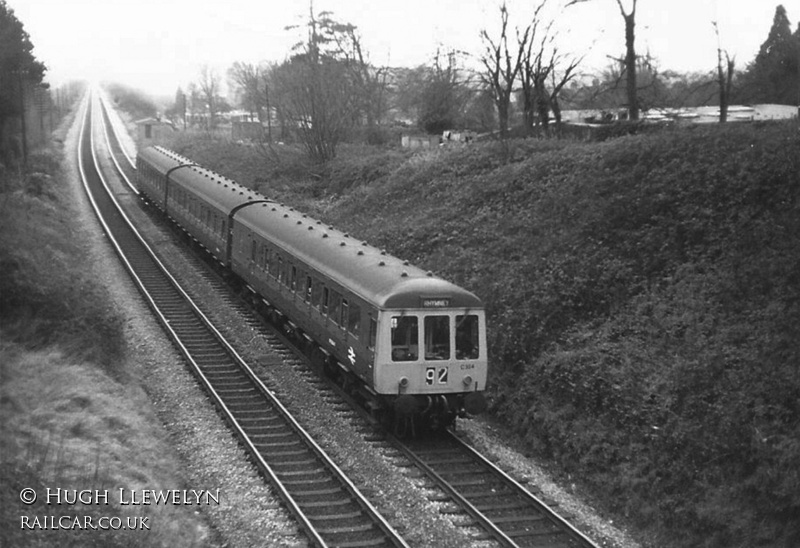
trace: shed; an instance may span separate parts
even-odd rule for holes
[[[171,133],[175,130],[172,125],[157,118],[149,117],[136,122],[137,128],[138,142],[147,144],[156,143],[161,140],[164,136]]]
[[[405,148],[433,148],[439,146],[440,138],[436,135],[401,135],[401,146]]]

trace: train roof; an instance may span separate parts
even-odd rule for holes
[[[189,187],[196,193],[202,195],[206,201],[212,204],[219,210],[228,213],[248,202],[265,201],[265,197],[238,183],[211,170],[198,165],[191,160],[163,147],[148,147],[138,154],[159,171],[165,174],[171,170],[170,181],[184,187]]]
[[[174,170],[170,179],[194,190],[227,214],[235,210],[234,219],[308,265],[379,308],[483,308],[482,302],[472,293],[352,236],[292,208],[269,200],[262,195],[216,173],[196,165],[190,160],[162,147],[152,147],[140,152],[144,159],[163,172],[181,165],[188,167]]]
[[[483,308],[481,301],[472,293],[364,242],[289,207],[274,203],[252,204],[240,210],[235,217],[241,223],[257,233],[263,234],[289,253],[380,308]]]

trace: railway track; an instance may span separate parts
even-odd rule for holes
[[[422,472],[441,494],[436,500],[457,507],[459,512],[468,516],[472,525],[483,531],[481,538],[493,541],[501,546],[524,547],[528,546],[586,548],[597,546],[533,492],[518,483],[454,435],[449,434],[439,439],[407,442],[399,440],[388,434],[376,436],[369,424],[370,418],[364,414],[366,441],[389,445]],[[292,342],[258,327],[262,321],[256,312],[236,296],[226,284],[209,271],[206,264],[204,277],[237,312],[248,326],[257,330],[279,354],[304,360],[301,350],[287,348]],[[217,376],[234,393],[245,388],[247,380],[227,377],[236,368],[228,365],[209,372],[212,377]],[[251,422],[243,421],[256,427],[254,440],[268,440],[273,432],[268,423],[259,425],[255,416]],[[245,418],[261,405],[243,396],[239,402]],[[294,453],[293,444],[285,444],[286,456],[298,458],[299,454]],[[200,262],[195,254],[187,253],[187,257],[199,266]],[[349,401],[348,395],[339,390],[339,397]],[[282,435],[275,435],[273,439],[285,441]],[[350,401],[349,408],[358,408],[355,402]],[[104,112],[105,123],[109,125],[108,114]],[[110,147],[117,154],[121,146]],[[302,470],[291,470],[300,476]]]
[[[81,176],[92,205],[113,245],[147,302],[261,472],[269,481],[312,544],[318,546],[408,546],[392,527],[372,506],[325,453],[291,416],[169,274],[119,208],[101,174],[94,152],[92,133],[92,112],[94,103],[90,98],[84,113],[78,151]]]
[[[487,538],[493,539],[503,546],[514,547],[583,548],[598,548],[595,544],[556,512],[553,508],[513,479],[449,430],[437,438],[405,441],[391,439],[392,444],[420,469],[434,485],[446,495],[446,499],[455,504],[484,530]]]

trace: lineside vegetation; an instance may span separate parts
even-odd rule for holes
[[[115,307],[104,280],[93,263],[90,232],[82,224],[64,167],[65,159],[57,143],[31,152],[27,166],[0,167],[0,417],[0,546],[197,546],[215,539],[202,517],[187,509],[173,506],[122,508],[115,497],[108,497],[109,505],[46,505],[46,489],[109,491],[140,488],[170,489],[184,486],[178,460],[139,380],[141,368],[136,369],[127,341],[125,312]],[[100,519],[114,517],[126,525],[144,517],[150,529],[122,530],[62,529],[74,522],[100,524]],[[37,502],[27,506],[19,500],[23,489],[36,489]],[[63,128],[56,141],[63,142]]]
[[[493,373],[493,412],[514,427],[534,453],[553,460],[565,476],[579,480],[607,510],[626,517],[659,546],[786,546],[800,543],[800,352],[800,147],[796,121],[679,127],[593,142],[515,140],[414,153],[397,149],[346,148],[325,167],[310,173],[296,155],[286,153],[260,160],[249,146],[180,137],[170,145],[183,154],[435,272],[477,293],[488,305]]]

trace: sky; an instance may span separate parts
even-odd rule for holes
[[[34,55],[48,66],[47,81],[56,86],[73,79],[121,82],[155,95],[174,96],[176,90],[198,80],[204,64],[222,76],[234,62],[284,61],[302,35],[285,27],[302,24],[309,11],[309,0],[114,0],[5,0],[29,34],[34,47]],[[636,20],[636,53],[652,55],[660,69],[684,72],[715,70],[717,59],[717,40],[711,21],[718,22],[721,46],[734,56],[739,70],[752,61],[769,33],[777,4],[785,6],[793,32],[800,18],[800,0],[638,0]],[[356,24],[373,65],[410,66],[430,63],[438,47],[471,53],[474,64],[483,50],[480,31],[499,34],[499,0],[313,0],[314,12],[330,11],[338,21]],[[581,66],[584,73],[598,72],[608,65],[609,58],[624,56],[624,23],[616,0],[593,0],[563,9],[564,0],[548,0],[549,13],[557,22],[559,49],[586,55]],[[526,26],[539,0],[507,0],[510,28]],[[627,7],[632,0],[621,0]]]

